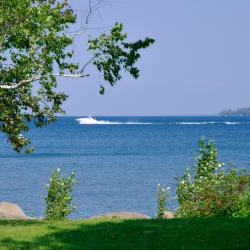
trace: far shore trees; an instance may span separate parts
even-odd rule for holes
[[[153,38],[147,38],[133,42],[127,42],[127,35],[123,31],[123,24],[117,23],[108,32],[104,32],[95,38],[89,39],[87,51],[90,56],[85,62],[77,62],[74,57],[74,37],[81,34],[87,30],[90,18],[103,2],[102,0],[95,1],[87,0],[88,8],[80,30],[72,33],[72,26],[78,21],[76,13],[67,0],[2,0],[0,4],[0,131],[5,133],[14,150],[18,152],[30,152],[34,149],[30,145],[30,140],[22,134],[28,131],[32,122],[38,127],[42,127],[54,121],[58,113],[63,113],[62,104],[67,98],[67,94],[56,91],[58,78],[62,77],[69,78],[84,78],[89,76],[87,69],[92,63],[101,76],[102,82],[114,85],[120,80],[122,71],[127,72],[135,78],[139,78],[139,69],[135,66],[140,56],[139,50],[144,49],[154,43]],[[100,84],[100,94],[104,94],[105,84]]]

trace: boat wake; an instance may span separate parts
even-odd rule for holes
[[[199,121],[201,122],[193,121],[186,121],[171,123],[172,122],[162,123],[155,122],[157,123],[140,122],[134,121],[136,122],[131,122],[127,121],[127,122],[103,120],[97,120],[97,119],[90,116],[82,118],[76,119],[76,121],[81,125],[143,125],[158,124],[163,124],[174,125],[172,124],[181,125],[221,125],[233,125],[246,124],[250,124],[250,122],[245,122],[225,121]]]
[[[79,122],[80,125],[148,125],[153,123],[132,122],[122,122],[114,121],[102,120],[98,120],[94,118],[89,116],[90,117],[84,118],[75,119]]]
[[[201,125],[214,124],[218,124],[233,125],[237,125],[242,123],[238,122],[228,122],[226,121],[222,122],[218,122],[212,121],[210,122],[178,122],[175,124],[184,125]]]

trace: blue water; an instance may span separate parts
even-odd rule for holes
[[[78,183],[74,190],[74,201],[76,210],[72,217],[86,217],[113,211],[133,211],[145,213],[153,216],[156,211],[156,187],[158,183],[165,184],[171,187],[172,191],[170,202],[172,209],[177,206],[174,191],[176,182],[174,178],[183,174],[185,168],[193,164],[193,155],[197,149],[197,143],[200,137],[204,136],[215,140],[219,151],[219,158],[225,162],[233,162],[235,166],[249,168],[250,164],[250,117],[211,117],[97,117],[98,120],[111,121],[110,125],[81,125],[75,120],[79,117],[69,117],[61,118],[50,126],[40,129],[32,129],[30,133],[33,144],[36,148],[35,152],[29,155],[21,155],[12,151],[3,134],[0,134],[0,200],[18,203],[29,215],[43,216],[45,190],[43,185],[47,183],[52,168],[60,167],[67,173],[75,169]]]

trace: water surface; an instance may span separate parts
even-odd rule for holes
[[[43,198],[45,194],[43,185],[47,182],[52,168],[60,167],[67,173],[75,169],[78,183],[74,190],[74,201],[77,208],[72,217],[85,217],[113,211],[133,211],[145,213],[153,216],[156,211],[156,187],[158,183],[165,184],[171,187],[173,192],[176,182],[174,178],[183,174],[186,167],[192,165],[193,155],[197,149],[197,143],[200,137],[204,136],[215,140],[219,150],[219,158],[225,162],[233,162],[235,166],[249,168],[250,164],[250,117],[219,117],[215,116],[201,117],[97,117],[98,125],[81,125],[76,121],[77,117],[64,117],[47,127],[40,129],[32,129],[30,133],[33,144],[36,148],[35,152],[29,155],[21,155],[12,151],[3,134],[0,134],[0,200],[4,200],[17,203],[29,214],[33,214],[42,217],[44,206]],[[169,204],[173,208],[177,206],[174,191]]]

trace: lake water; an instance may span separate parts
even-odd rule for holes
[[[201,136],[215,140],[219,151],[219,158],[225,162],[232,162],[237,167],[250,168],[250,117],[200,117],[189,116],[187,117],[96,117],[100,124],[94,125],[81,125],[76,121],[77,117],[64,117],[47,127],[40,129],[32,129],[30,133],[33,144],[36,148],[35,152],[29,155],[18,154],[12,151],[3,134],[0,134],[0,199],[19,204],[29,215],[42,216],[44,208],[44,203],[43,199],[45,195],[44,186],[48,181],[51,169],[61,167],[66,174],[75,169],[78,183],[74,189],[74,202],[76,210],[72,217],[87,217],[113,211],[133,211],[145,213],[153,216],[156,211],[156,187],[158,183],[165,184],[171,187],[172,191],[171,198],[169,202],[172,209],[177,206],[174,190],[176,182],[174,178],[183,174],[186,167],[191,166],[193,162],[193,155],[198,148],[197,143]]]

